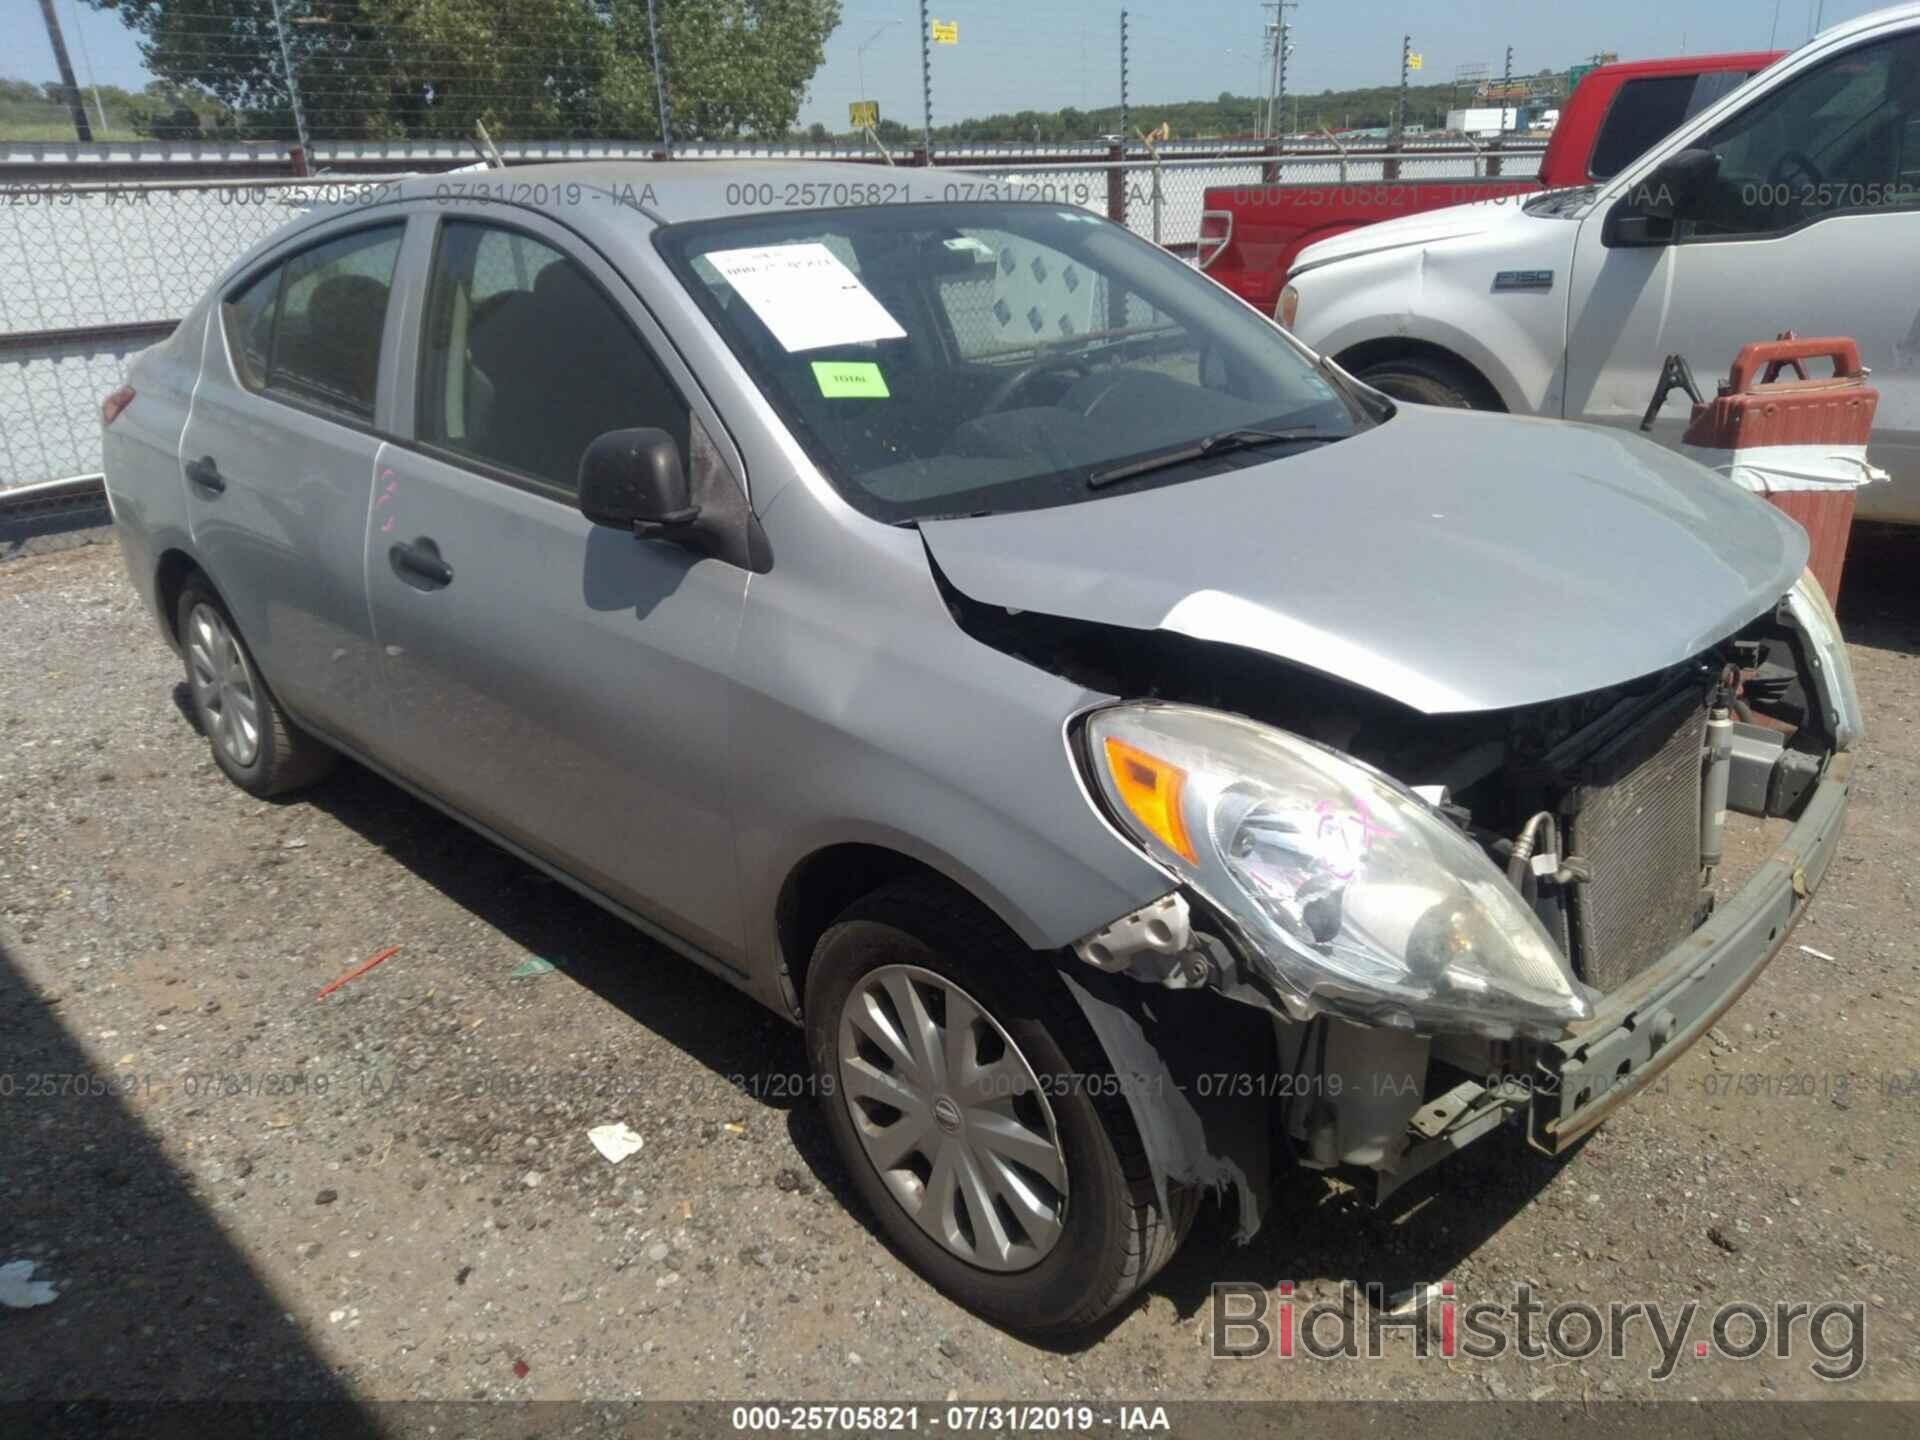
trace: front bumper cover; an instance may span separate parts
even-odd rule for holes
[[[1590,1019],[1575,1027],[1563,1041],[1537,1049],[1535,1069],[1527,1084],[1530,1144],[1551,1154],[1566,1150],[1666,1069],[1733,1004],[1786,943],[1834,855],[1843,827],[1853,757],[1843,752],[1830,758],[1801,816],[1779,848],[1710,920],[1630,983],[1607,996]]]

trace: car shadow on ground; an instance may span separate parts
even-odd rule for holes
[[[788,1110],[806,1087],[792,1083],[807,1065],[799,1032],[749,997],[438,810],[356,763],[344,760],[324,783],[289,799],[325,813],[373,845],[467,912],[558,970],[773,1110]]]
[[[392,784],[355,764],[345,762],[328,782],[300,796],[379,848],[465,910],[535,955],[555,958],[566,975],[714,1072],[741,1086],[747,1102],[785,1116],[789,1138],[811,1177],[793,1174],[790,1185],[820,1184],[882,1243],[886,1241],[839,1161],[819,1107],[793,1079],[808,1068],[801,1033],[754,1001]],[[1252,1280],[1270,1289],[1282,1280],[1378,1282],[1391,1292],[1444,1276],[1535,1197],[1563,1163],[1535,1155],[1516,1132],[1490,1138],[1415,1181],[1376,1210],[1369,1196],[1305,1170],[1284,1169],[1275,1177],[1271,1209],[1260,1234],[1245,1247],[1234,1241],[1232,1216],[1206,1206],[1190,1242],[1150,1288],[1188,1319],[1205,1307],[1214,1281]],[[1088,1348],[1124,1317],[1114,1317],[1104,1328],[1046,1345],[1064,1353]]]
[[[1863,523],[1855,525],[1844,569],[1837,611],[1847,641],[1920,657],[1920,528]]]
[[[0,951],[0,1217],[0,1263],[32,1260],[33,1278],[54,1283],[52,1303],[4,1311],[5,1361],[0,1364],[0,1411],[25,1434],[106,1433],[124,1425],[151,1434],[194,1412],[145,1409],[156,1402],[207,1401],[239,1406],[227,1419],[278,1425],[282,1432],[374,1434],[378,1428],[222,1226],[213,1206],[226,1197],[170,1162],[138,1111],[183,1103],[167,1077],[94,1057],[62,1024],[58,995],[37,990],[5,947]],[[48,1401],[74,1402],[59,1412],[13,1406]]]

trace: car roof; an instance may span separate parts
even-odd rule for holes
[[[1733,52],[1664,57],[1654,59],[1616,62],[1598,67],[1589,74],[1605,77],[1636,77],[1677,73],[1706,73],[1724,71],[1759,71],[1790,52],[1784,50]]]
[[[753,213],[965,198],[955,187],[959,180],[971,191],[982,183],[982,177],[881,164],[794,160],[604,160],[529,164],[505,169],[471,170],[407,177],[394,182],[401,199],[436,198],[472,194],[558,216],[577,207],[583,190],[595,192],[612,202],[605,210],[630,205],[661,225]]]

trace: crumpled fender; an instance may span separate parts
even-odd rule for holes
[[[1162,1215],[1170,1214],[1168,1189],[1171,1182],[1210,1190],[1221,1197],[1231,1188],[1239,1204],[1236,1238],[1244,1244],[1257,1232],[1268,1206],[1272,1168],[1270,1116],[1263,1086],[1253,1086],[1254,1095],[1233,1094],[1235,1076],[1269,1076],[1275,1065],[1272,1025],[1266,1014],[1204,992],[1151,989],[1133,980],[1088,970],[1062,971],[1068,987],[1104,1049],[1140,1133]]]

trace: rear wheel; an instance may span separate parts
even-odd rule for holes
[[[1357,378],[1392,398],[1412,403],[1454,408],[1498,409],[1497,405],[1486,392],[1486,388],[1463,367],[1446,361],[1422,356],[1406,356],[1380,362],[1360,372]]]
[[[331,768],[335,752],[293,726],[266,686],[225,605],[206,582],[196,575],[184,584],[177,604],[177,625],[194,715],[221,770],[239,787],[261,798],[295,789],[319,779]]]
[[[912,880],[886,888],[853,905],[819,941],[807,978],[806,1012],[809,1049],[839,1155],[888,1238],[924,1276],[961,1303],[1005,1327],[1030,1332],[1069,1331],[1089,1326],[1125,1302],[1172,1256],[1194,1218],[1195,1197],[1179,1193],[1172,1217],[1162,1216],[1131,1114],[1093,1035],[1046,964],[973,903],[935,884]]]

